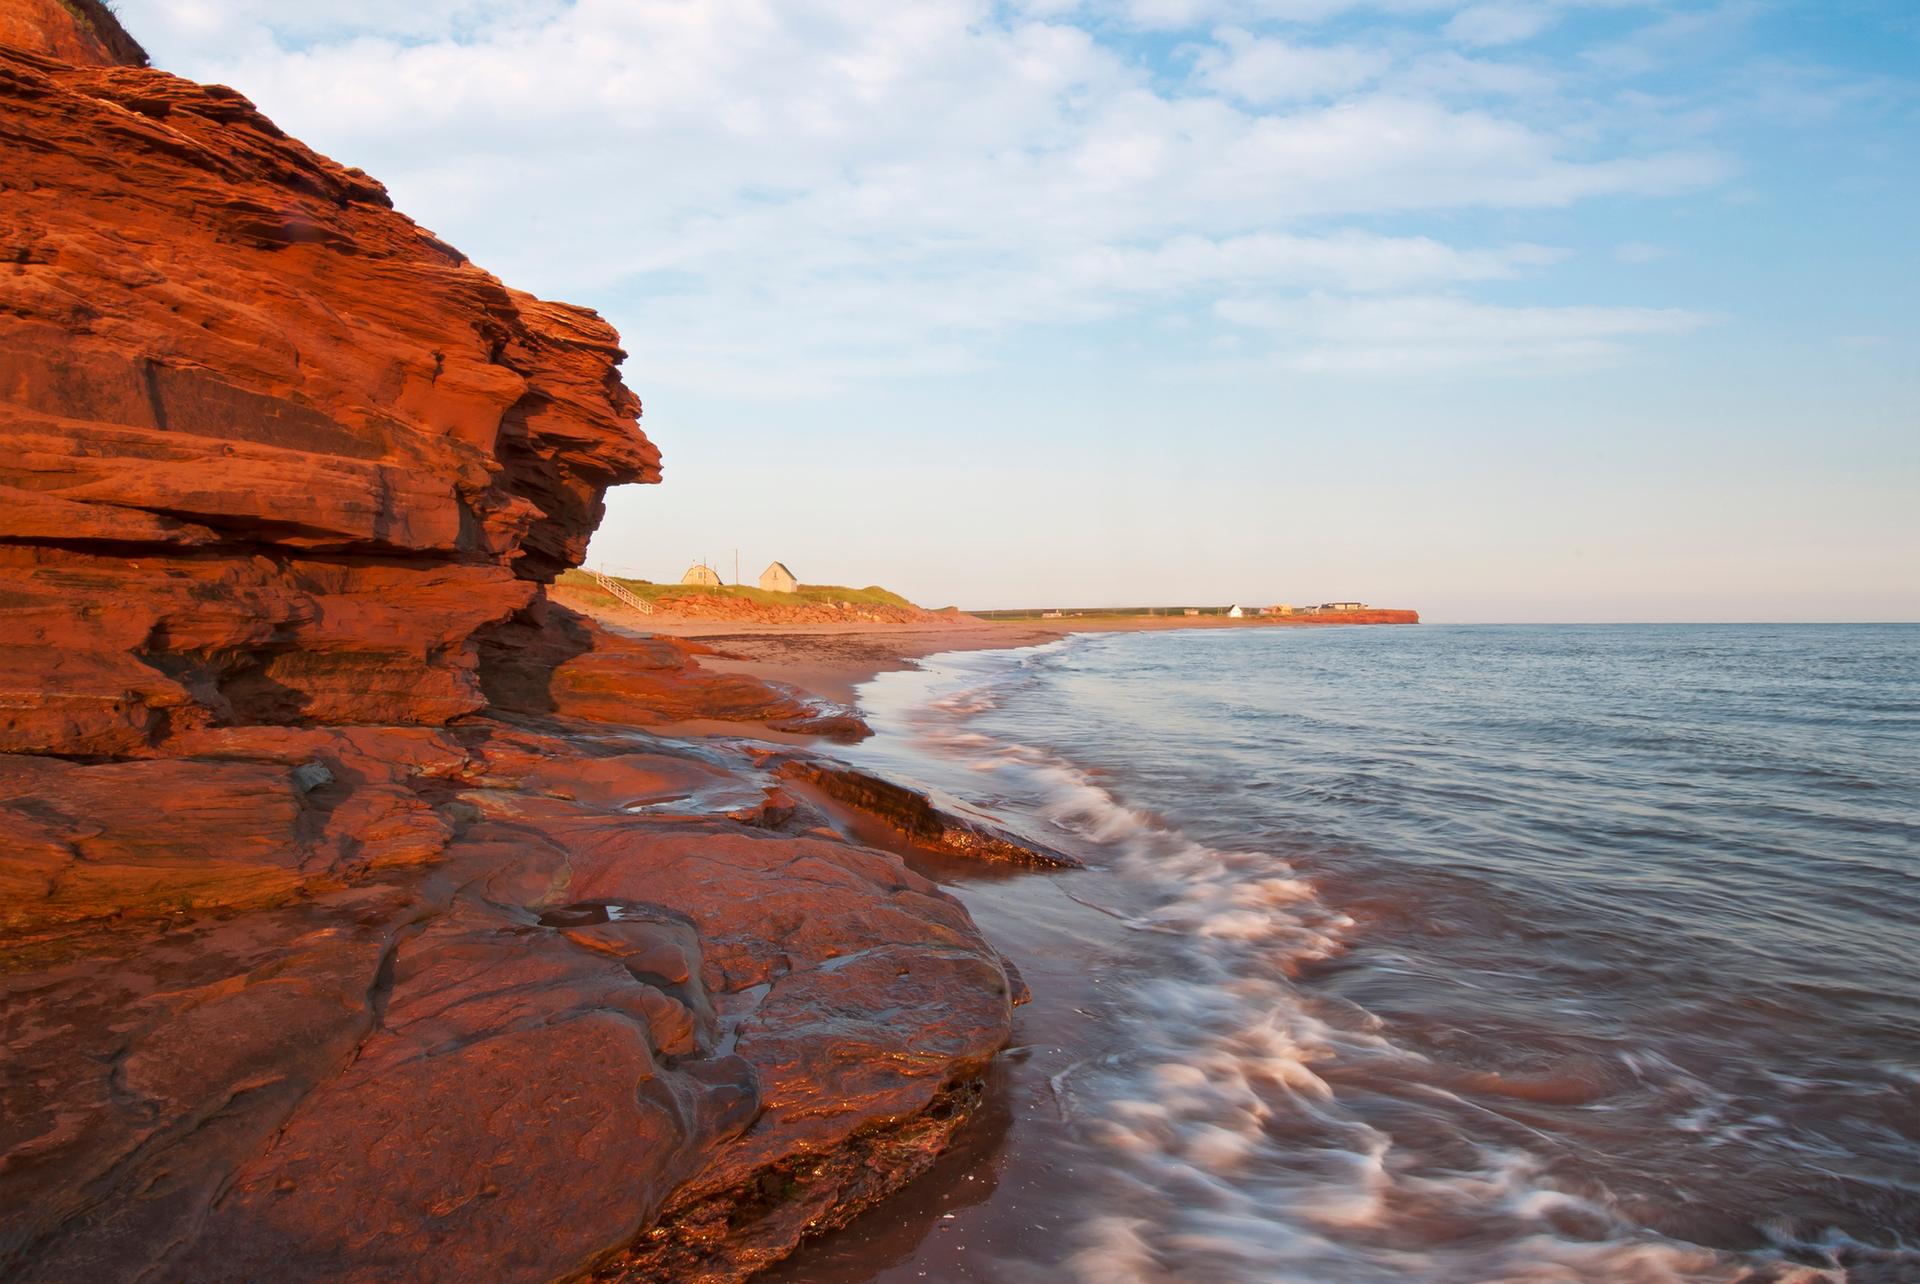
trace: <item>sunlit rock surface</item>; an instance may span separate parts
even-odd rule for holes
[[[746,744],[664,739],[639,728],[694,721],[857,735],[853,720],[752,680],[700,670],[691,646],[611,636],[545,601],[545,584],[581,558],[610,484],[659,479],[612,329],[592,313],[513,291],[392,209],[380,185],[291,141],[236,93],[156,72],[97,4],[0,0],[0,793],[0,1277],[24,1280],[536,1280],[594,1270],[609,1278],[739,1279],[923,1168],[970,1109],[976,1077],[1008,1036],[1012,982],[959,905],[891,856],[847,842]]]

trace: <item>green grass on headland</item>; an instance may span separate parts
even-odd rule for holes
[[[828,585],[800,585],[794,594],[772,592],[744,585],[703,586],[676,583],[662,584],[622,577],[610,577],[638,598],[649,602],[665,597],[710,596],[734,598],[769,606],[792,606],[803,603],[827,605],[873,606],[881,605],[911,610],[920,609],[907,599],[878,586],[862,588]],[[569,570],[558,581],[561,586],[585,596],[604,598],[609,605],[614,603],[585,571]]]

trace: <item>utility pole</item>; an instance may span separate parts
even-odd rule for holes
[[[740,582],[739,563],[739,551],[736,547],[734,551],[734,567],[735,573],[733,582],[735,586],[739,586]]]

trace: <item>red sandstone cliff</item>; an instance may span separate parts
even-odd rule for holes
[[[10,0],[0,8],[0,46],[38,54],[79,65],[144,67],[149,63],[146,53],[121,26],[103,0]]]
[[[579,560],[609,484],[659,478],[612,330],[593,313],[514,292],[393,210],[379,184],[292,141],[234,92],[157,73],[94,0],[0,0],[0,732],[0,1277],[27,1280],[540,1280],[592,1270],[607,1278],[735,1280],[912,1176],[967,1114],[975,1077],[1007,1037],[1014,982],[959,905],[889,856],[850,844],[750,749],[656,739],[633,726],[699,716],[805,727],[818,713],[788,693],[699,669],[683,644],[610,638],[546,602],[544,584]]]
[[[7,549],[0,552],[0,622],[10,643],[0,675],[0,751],[129,753],[172,731],[225,722],[435,722],[480,708],[475,634],[534,603],[538,584],[579,560],[610,483],[658,479],[658,454],[632,424],[639,404],[618,379],[616,335],[594,314],[513,291],[392,209],[380,185],[291,141],[234,92],[132,68],[77,69],[16,55],[0,66],[0,145],[7,149],[0,237],[0,409],[10,448],[0,460]]]

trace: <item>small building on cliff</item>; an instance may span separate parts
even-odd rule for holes
[[[1367,604],[1360,602],[1347,601],[1322,603],[1317,609],[1323,612],[1350,612],[1367,610]]]
[[[721,578],[713,568],[704,564],[696,563],[683,574],[680,583],[684,585],[694,585],[710,587],[719,587],[722,583]]]
[[[765,591],[791,594],[798,590],[798,580],[782,562],[774,561],[763,572],[759,580],[759,587]]]
[[[1245,612],[1241,606],[1233,604],[1227,612],[1228,618],[1244,618]]]

